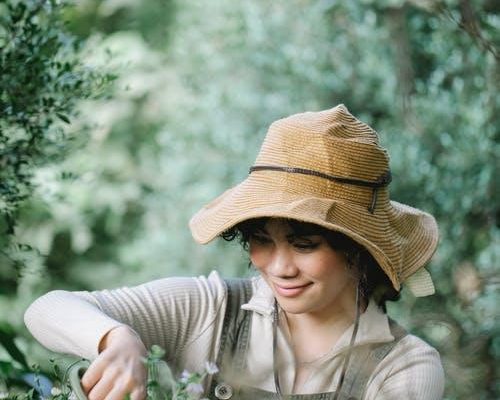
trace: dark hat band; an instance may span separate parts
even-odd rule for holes
[[[341,183],[365,187],[378,188],[386,186],[392,181],[392,176],[390,171],[387,171],[383,174],[375,181],[371,181],[360,179],[351,178],[336,176],[313,170],[306,169],[298,167],[288,167],[268,165],[256,165],[249,168],[249,173],[256,171],[268,170],[277,171],[315,176]]]
[[[332,175],[317,171],[296,167],[289,167],[269,165],[254,165],[249,170],[249,175],[253,172],[266,170],[307,175],[319,177],[340,183],[364,187],[368,187],[373,189],[372,196],[372,200],[368,210],[373,213],[376,205],[377,195],[377,189],[389,185],[392,180],[392,176],[390,170],[389,170],[384,173],[375,181],[371,181],[360,179],[350,178]]]

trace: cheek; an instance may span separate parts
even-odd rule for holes
[[[321,281],[332,283],[338,281],[346,281],[349,277],[345,262],[341,258],[334,256],[326,255],[310,259],[307,265],[307,269],[308,273],[311,277]]]
[[[250,260],[254,267],[261,271],[264,267],[265,265],[265,261],[266,257],[265,252],[261,247],[254,245],[250,245],[249,250],[249,254]]]

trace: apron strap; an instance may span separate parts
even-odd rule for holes
[[[241,305],[247,303],[250,299],[252,295],[252,284],[250,279],[233,278],[224,280],[227,288],[227,298],[226,307],[221,335],[219,349],[216,362],[220,372],[212,377],[212,381],[210,389],[210,396],[214,393],[217,382],[222,382],[224,378],[221,373],[229,373],[237,377],[240,372],[244,369],[246,361],[246,355],[249,344],[249,340],[251,324],[251,316],[250,312],[241,309]],[[231,377],[227,377],[231,381]]]
[[[407,335],[407,331],[393,320],[389,318],[389,322],[391,333],[394,336],[395,340],[387,343],[371,347],[367,355],[364,351],[365,357],[356,357],[351,364],[348,370],[340,395],[339,400],[359,400],[363,398],[368,381],[376,367],[399,342],[404,337]]]

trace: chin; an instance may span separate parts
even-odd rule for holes
[[[309,305],[304,304],[301,302],[288,299],[283,299],[279,297],[277,297],[278,301],[279,306],[280,305],[281,309],[287,313],[294,314],[301,314],[313,311],[313,307]]]
[[[281,307],[286,314],[297,315],[303,314],[307,312],[307,310],[301,309],[300,308],[294,309]]]

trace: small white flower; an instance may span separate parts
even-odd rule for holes
[[[186,383],[189,379],[191,375],[191,373],[189,371],[185,370],[181,373],[180,382],[182,383]]]
[[[7,392],[0,391],[0,399],[5,399],[9,397],[9,393]]]
[[[53,396],[57,396],[62,394],[62,392],[60,388],[54,386],[54,387],[51,388],[51,395]]]
[[[219,372],[219,370],[216,364],[212,362],[207,362],[209,361],[205,362],[205,368],[206,372],[210,375],[213,375]]]
[[[200,395],[204,390],[202,385],[198,383],[189,383],[186,388],[186,392],[187,392],[191,395],[193,395],[198,397],[200,397],[196,395]]]

